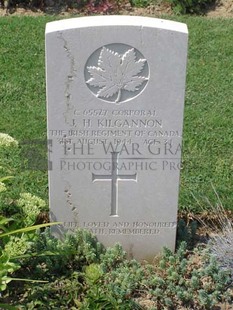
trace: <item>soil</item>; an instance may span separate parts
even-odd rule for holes
[[[210,17],[221,17],[225,18],[229,17],[233,17],[233,1],[231,0],[219,0],[215,5],[210,7],[207,12],[207,16]]]
[[[57,14],[68,17],[76,14],[80,14],[79,10],[73,9],[58,9],[46,8],[43,10],[32,8],[24,8],[20,7],[14,8],[7,10],[4,8],[0,7],[0,16],[12,15],[21,16],[39,16],[47,14]],[[172,11],[170,5],[162,2],[155,5],[152,5],[146,8],[131,8],[130,4],[126,4],[124,9],[117,13],[121,14],[128,15],[148,16],[159,17],[163,15],[172,15]],[[213,18],[219,17],[222,18],[229,18],[233,17],[233,0],[217,0],[215,4],[207,8],[205,15],[206,17]],[[85,12],[80,12],[86,14]]]

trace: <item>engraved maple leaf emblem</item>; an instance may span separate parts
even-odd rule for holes
[[[92,66],[86,67],[91,77],[86,83],[92,86],[101,88],[97,93],[97,97],[109,98],[117,94],[116,98],[115,103],[119,102],[121,98],[122,90],[125,90],[131,92],[137,91],[144,81],[148,80],[148,78],[143,76],[139,76],[139,73],[143,70],[146,60],[147,59],[141,59],[137,60],[136,53],[134,48],[128,50],[122,55],[107,48],[103,47],[100,53],[98,61],[98,67]]]

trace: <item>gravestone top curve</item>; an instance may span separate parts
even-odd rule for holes
[[[82,28],[104,26],[138,26],[143,25],[143,27],[150,27],[159,28],[165,30],[169,30],[181,32],[188,33],[187,25],[183,23],[149,17],[131,16],[120,16],[114,15],[112,16],[98,16],[88,17],[74,18],[47,23],[46,28],[46,34],[51,32],[58,31],[70,30],[77,27]]]

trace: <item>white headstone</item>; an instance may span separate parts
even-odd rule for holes
[[[48,136],[52,144],[50,159],[53,168],[49,172],[49,184],[51,219],[64,223],[53,232],[58,235],[65,230],[72,230],[78,227],[90,229],[106,247],[120,242],[129,255],[139,260],[145,259],[149,261],[165,246],[174,249],[175,245],[182,134],[188,32],[185,24],[152,18],[125,16],[101,16],[70,19],[48,23],[46,29],[47,102],[48,106]]]

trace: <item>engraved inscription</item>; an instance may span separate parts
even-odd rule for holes
[[[137,55],[137,50],[126,45],[127,49],[122,53],[117,52],[114,47],[111,49],[105,46],[103,46],[100,51],[98,60],[97,62],[98,66],[86,65],[87,76],[86,79],[86,83],[90,90],[94,93],[97,98],[101,98],[106,101],[114,102],[118,104],[124,101],[127,101],[131,99],[144,89],[148,81],[148,67],[147,60]],[[93,58],[96,53],[95,51],[89,58]],[[147,70],[143,70],[145,66]]]
[[[137,183],[137,173],[129,175],[126,175],[118,174],[118,158],[119,152],[112,152],[112,171],[111,175],[99,175],[92,173],[92,180],[93,182],[98,181],[111,181],[111,212],[110,216],[118,216],[118,181],[136,181]]]
[[[88,230],[97,235],[136,235],[140,236],[147,235],[159,235],[163,234],[167,230],[176,230],[177,222],[138,222],[140,221],[132,222],[126,222],[114,222],[113,223],[107,222],[83,222],[83,227]]]

